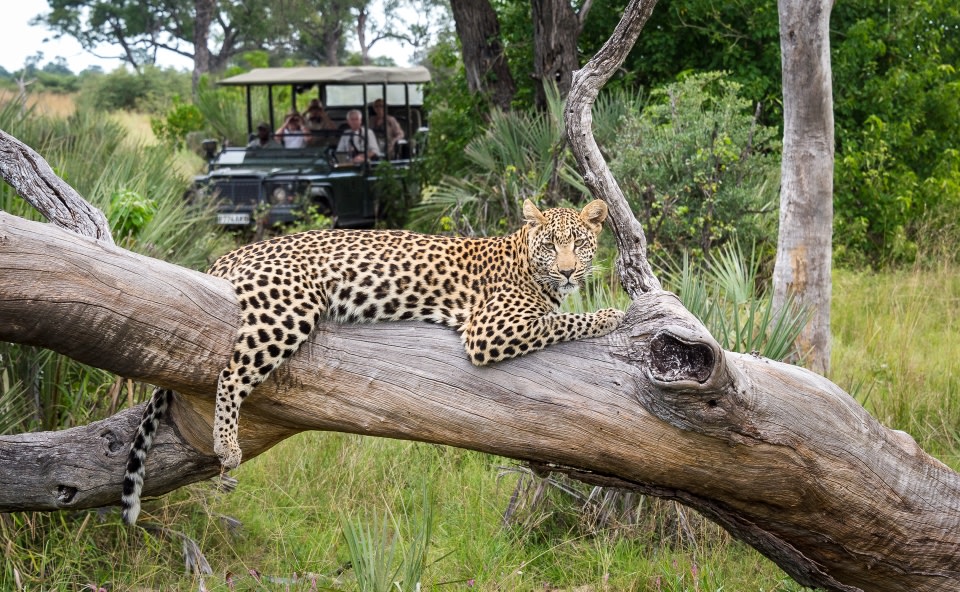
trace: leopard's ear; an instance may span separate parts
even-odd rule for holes
[[[523,205],[523,215],[526,222],[537,225],[543,225],[547,224],[547,219],[543,214],[534,204],[531,200],[526,199]]]
[[[599,234],[602,229],[602,225],[607,216],[608,210],[606,203],[598,199],[589,203],[584,207],[579,216],[583,223],[596,234]]]

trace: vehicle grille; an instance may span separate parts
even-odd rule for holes
[[[265,191],[265,196],[271,205],[287,205],[297,203],[301,203],[309,190],[310,184],[308,181],[298,180],[273,180],[264,183]]]
[[[227,180],[221,180],[212,184],[211,191],[219,201],[232,203],[236,205],[246,205],[255,206],[259,203],[260,187],[260,180],[256,178],[241,179],[236,178]]]

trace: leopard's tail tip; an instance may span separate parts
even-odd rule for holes
[[[122,516],[123,522],[128,525],[135,525],[141,509],[141,494],[143,487],[145,475],[145,463],[160,421],[169,406],[173,393],[170,389],[156,388],[150,401],[145,408],[144,415],[129,453],[125,470],[121,500]]]
[[[142,490],[143,478],[143,472],[129,472],[124,476],[123,493],[121,498],[122,518],[123,522],[129,526],[133,526],[136,522],[141,509],[140,496]]]

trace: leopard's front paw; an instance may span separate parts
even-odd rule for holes
[[[237,442],[226,439],[216,439],[214,446],[214,450],[225,470],[229,470],[237,467],[241,462],[242,456],[242,452]]]
[[[605,335],[617,329],[624,318],[626,313],[618,309],[609,308],[607,309],[602,309],[596,312],[596,331],[595,336],[600,336]]]

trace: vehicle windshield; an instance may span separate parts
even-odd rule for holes
[[[378,99],[383,99],[383,85],[367,84],[366,89],[366,97],[364,97],[364,86],[360,85],[343,86],[331,85],[326,85],[326,105],[331,108],[355,106],[364,104],[364,98],[368,103]],[[395,106],[406,105],[408,93],[410,106],[421,106],[423,102],[423,86],[419,84],[404,85],[400,84],[386,86],[387,91],[385,100],[388,105]]]

